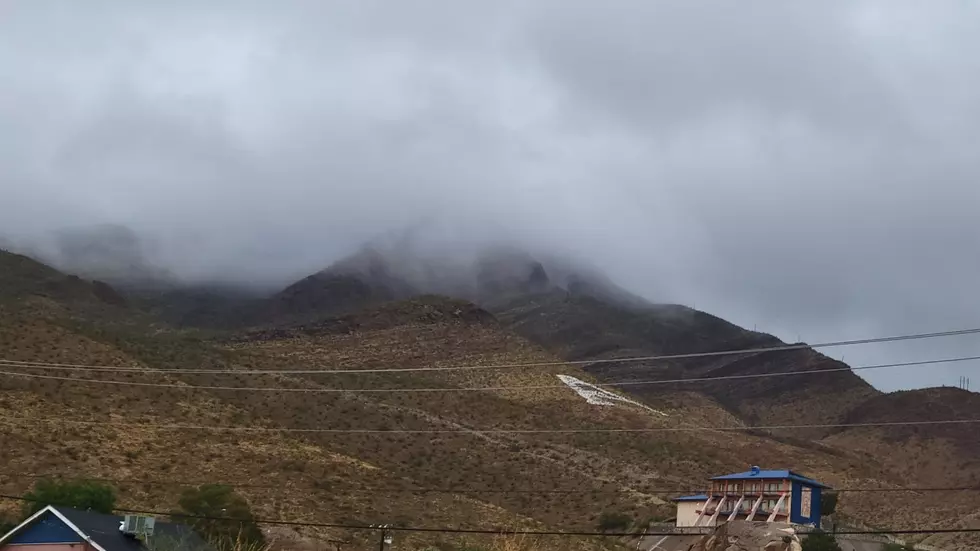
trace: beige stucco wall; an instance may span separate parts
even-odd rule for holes
[[[681,527],[690,527],[695,525],[699,515],[697,511],[703,504],[703,502],[689,501],[677,502],[677,509],[676,526]]]

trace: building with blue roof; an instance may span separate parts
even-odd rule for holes
[[[790,470],[764,470],[754,466],[748,471],[713,477],[707,493],[676,498],[677,508],[676,524],[680,527],[716,526],[720,523],[735,520],[776,522],[820,526],[820,516],[822,491],[830,488],[825,484]]]
[[[49,505],[38,511],[5,534],[0,534],[0,551],[145,551],[165,549],[169,551],[214,551],[213,547],[202,539],[196,532],[186,525],[166,522],[157,522],[151,518],[143,517],[135,532],[127,530],[127,517]]]

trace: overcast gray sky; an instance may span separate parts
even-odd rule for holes
[[[821,2],[579,1],[146,1],[4,0],[0,13],[0,234],[20,239],[70,225],[110,222],[129,226],[158,245],[159,258],[184,278],[201,278],[224,272],[240,279],[282,280],[322,267],[377,234],[424,218],[449,216],[481,228],[494,225],[522,241],[592,260],[627,287],[654,300],[681,302],[787,338],[812,341],[980,326],[980,30],[980,4],[972,2],[838,1]],[[980,336],[835,351],[853,365],[980,353]],[[977,364],[864,373],[874,384],[887,389],[956,382],[959,373],[978,375]]]

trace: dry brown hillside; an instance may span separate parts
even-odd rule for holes
[[[654,304],[622,289],[595,270],[554,259],[539,260],[527,252],[516,250],[488,250],[477,256],[469,267],[395,251],[365,250],[291,285],[267,300],[265,313],[258,317],[266,324],[346,312],[372,306],[387,299],[412,297],[427,291],[474,301],[496,316],[505,327],[565,359],[577,361],[773,347],[784,344],[772,335],[747,330],[710,314],[675,304]],[[752,423],[834,423],[865,400],[880,393],[849,370],[806,377],[805,385],[796,377],[735,380],[717,384],[700,383],[697,388],[743,420]],[[775,352],[664,361],[601,363],[585,368],[601,382],[772,373],[848,367],[815,351],[806,349],[789,352]],[[662,391],[674,392],[684,387],[652,385],[624,387],[624,391],[645,399],[657,400]],[[826,433],[814,431],[807,436],[818,437]]]
[[[69,299],[44,294],[35,286],[4,298],[0,329],[0,359],[146,368],[135,371],[111,372],[7,366],[0,380],[0,464],[5,465],[0,490],[7,495],[24,492],[38,475],[108,478],[120,489],[123,505],[170,510],[185,483],[220,481],[238,485],[260,517],[352,524],[384,522],[423,527],[516,527],[564,530],[594,530],[603,511],[628,513],[638,526],[671,513],[663,499],[700,488],[708,475],[743,469],[750,464],[793,468],[835,485],[868,487],[909,485],[909,474],[897,467],[906,447],[893,447],[889,458],[838,433],[818,442],[806,434],[714,431],[707,428],[745,425],[729,406],[696,388],[671,388],[643,396],[646,406],[593,406],[558,380],[557,373],[591,381],[593,376],[512,330],[510,324],[467,302],[431,296],[383,305],[298,326],[266,328],[217,337],[170,328],[120,304],[107,306],[83,281]],[[959,494],[948,503],[935,493],[897,500],[896,494],[844,493],[840,506],[846,514],[879,525],[925,526],[940,521],[945,513],[977,508],[971,494]],[[370,535],[360,531],[299,529],[274,532],[283,539],[353,537],[367,545]],[[443,544],[448,550],[465,544],[460,537],[429,533],[398,537],[407,549]],[[553,365],[488,369],[407,371],[403,369],[538,363]],[[254,374],[248,371],[299,369],[313,373]],[[316,373],[323,370],[397,370],[371,373]],[[630,542],[573,540],[582,547]],[[206,430],[199,427],[234,427],[253,430]],[[867,441],[886,438],[886,431],[877,431]],[[70,377],[77,380],[43,379],[38,376]]]

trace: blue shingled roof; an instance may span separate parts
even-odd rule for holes
[[[708,498],[708,496],[704,494],[697,494],[699,495],[684,496],[676,498],[672,501],[678,502],[699,501],[706,501]]]
[[[755,471],[752,470],[744,472],[713,477],[712,480],[743,480],[766,479],[788,479],[798,481],[806,485],[824,488],[830,488],[827,485],[789,470],[761,470]]]
[[[49,543],[52,537],[64,542],[81,541],[86,538],[93,548],[102,551],[146,551],[157,547],[148,545],[140,539],[123,534],[119,529],[124,517],[90,511],[84,511],[61,506],[47,506],[6,534],[0,534],[0,548],[22,535],[29,536],[19,541],[30,544]],[[152,538],[157,546],[178,551],[213,551],[213,547],[208,544],[190,528],[181,524],[156,521]]]

